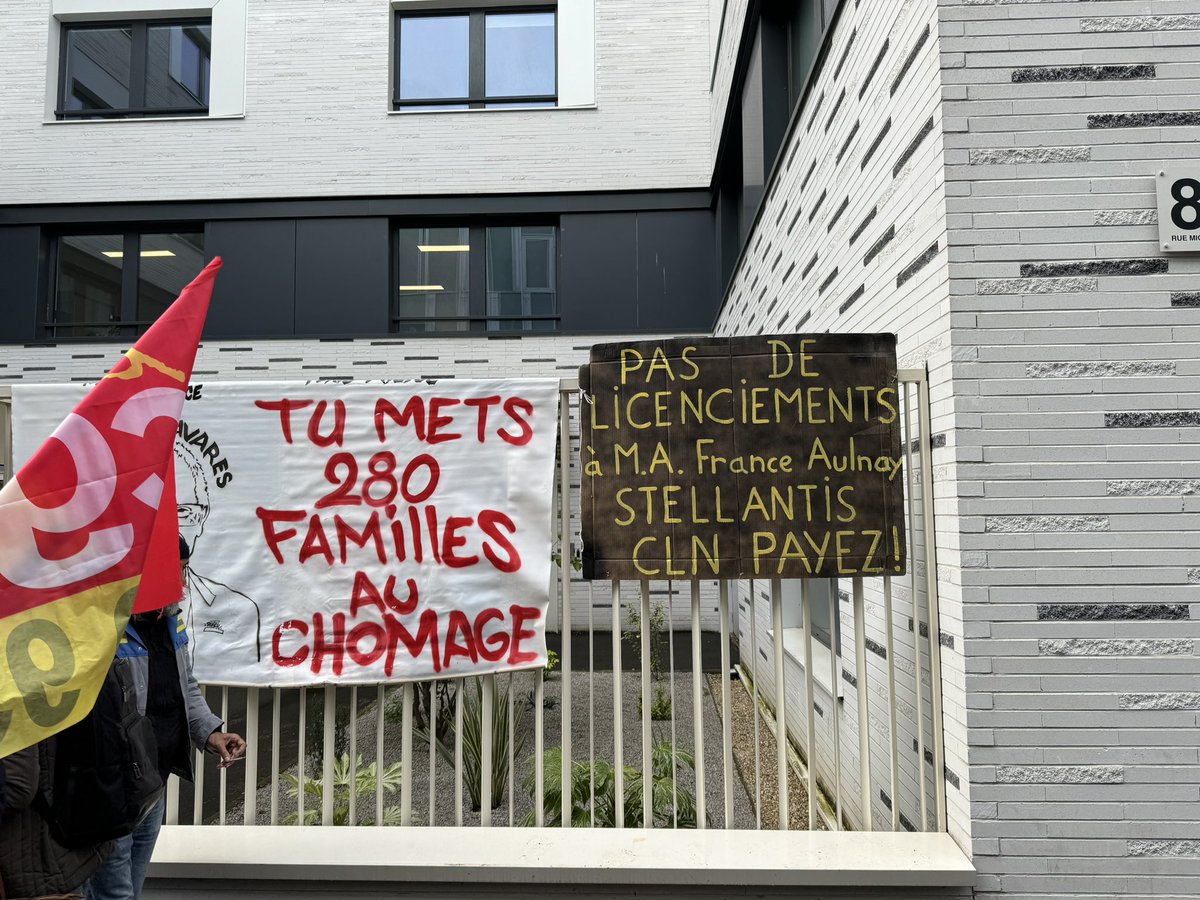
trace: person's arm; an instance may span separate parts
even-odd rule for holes
[[[0,799],[0,809],[17,809],[27,807],[31,805],[37,793],[39,785],[39,747],[35,745],[3,758],[0,764],[4,771],[4,783],[2,795]]]

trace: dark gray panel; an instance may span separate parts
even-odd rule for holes
[[[40,228],[32,227],[0,228],[0,272],[4,272],[4,283],[0,291],[0,343],[21,343],[35,340],[38,336],[37,324],[39,311],[44,308],[46,300],[39,287]]]
[[[718,298],[713,212],[707,210],[639,213],[637,230],[638,250],[638,327],[644,330],[680,333],[710,331],[715,318]]]
[[[296,224],[294,220],[243,220],[209,223],[206,230],[206,254],[223,257],[223,267],[217,279],[204,334],[208,338],[232,338],[291,335],[294,330],[296,251]]]
[[[632,330],[638,328],[636,215],[631,213],[606,213],[587,215],[564,215],[560,217],[559,307],[561,312],[561,326],[564,331],[573,332]]]
[[[386,334],[389,326],[389,275],[388,220],[383,218],[297,220],[296,227],[295,331],[298,336]]]

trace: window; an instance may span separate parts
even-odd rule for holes
[[[458,12],[396,13],[396,28],[394,108],[409,111],[518,107],[554,107],[557,101],[556,10],[551,7]]]
[[[807,579],[812,620],[810,629],[814,639],[811,644],[812,670],[813,680],[831,695],[840,698],[844,695],[843,679],[834,671],[840,669],[841,644],[838,602],[839,598],[838,580],[834,579]],[[805,652],[803,636],[803,614],[801,602],[801,580],[783,580],[781,587],[784,650],[802,669],[805,664]]]
[[[557,227],[549,224],[502,224],[482,226],[456,226],[402,227],[396,231],[397,290],[392,322],[396,331],[414,333],[463,332],[557,332],[559,325],[557,289]]]
[[[64,25],[63,30],[59,100],[56,116],[60,119],[204,115],[208,113],[211,58],[211,23],[207,20],[173,20]]]
[[[808,579],[809,599],[812,615],[812,633],[818,643],[828,648],[833,647],[840,655],[840,628],[837,603],[839,591],[837,579]],[[802,628],[801,580],[785,580],[781,582],[783,605],[783,622],[785,630]]]
[[[197,227],[152,233],[129,232],[62,235],[56,240],[53,291],[45,327],[51,337],[120,337],[141,333],[162,313],[205,264],[203,232]]]

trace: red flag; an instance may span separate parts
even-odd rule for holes
[[[132,608],[155,609],[177,600],[181,593],[173,470],[173,443],[220,260],[215,258],[84,399],[0,492],[0,758],[30,745],[82,719],[91,708]]]

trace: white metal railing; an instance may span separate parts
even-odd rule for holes
[[[174,778],[168,792],[167,824],[272,824],[394,823],[403,826],[543,826],[552,815],[563,825],[676,825],[691,818],[682,801],[693,796],[695,827],[791,828],[789,774],[795,771],[808,799],[807,827],[946,831],[941,682],[932,474],[929,463],[929,392],[924,370],[901,370],[909,575],[850,581],[848,613],[834,591],[833,614],[852,627],[849,646],[828,651],[828,686],[816,669],[810,585],[800,582],[800,652],[785,647],[783,584],[778,580],[689,582],[686,610],[676,611],[677,583],[590,583],[572,579],[570,552],[578,521],[578,391],[576,382],[563,380],[557,501],[560,557],[557,616],[561,666],[548,682],[545,670],[370,688],[253,689],[205,688],[210,702],[232,728],[244,731],[250,747],[242,769],[217,769],[214,758],[197,755],[195,783],[185,788]],[[690,703],[679,716],[688,680],[676,671],[676,632],[690,636]],[[662,680],[653,670],[666,631],[668,716],[660,720]],[[634,611],[638,622],[636,669],[623,672],[621,662]],[[0,394],[0,440],[10,472],[10,407]],[[547,741],[556,738],[561,762],[547,785]],[[765,732],[774,730],[774,778],[764,772]],[[734,703],[750,704],[750,721],[735,722]],[[710,688],[703,668],[715,662],[720,685]],[[560,791],[561,801],[547,810],[547,787]],[[608,628],[612,663],[604,668],[604,632]],[[838,700],[842,680],[854,683],[853,696]],[[483,798],[476,815],[465,794]],[[588,658],[577,662],[572,650],[584,647]],[[776,817],[763,816],[764,804],[778,808]],[[520,741],[532,730],[532,754]],[[852,648],[853,674],[842,662]],[[666,596],[667,611],[651,595]]]

